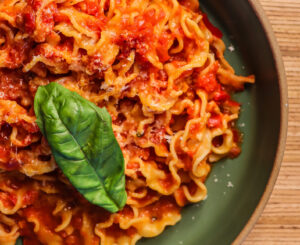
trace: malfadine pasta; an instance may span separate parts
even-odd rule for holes
[[[46,244],[51,245],[133,245],[143,237],[153,237],[162,233],[166,226],[175,225],[181,218],[180,211],[185,205],[202,201],[207,195],[205,181],[211,169],[211,164],[225,157],[237,157],[240,153],[240,137],[234,125],[239,116],[240,104],[231,99],[231,93],[242,90],[245,83],[254,83],[254,76],[245,77],[237,76],[223,56],[225,48],[220,32],[210,24],[205,14],[200,11],[198,1],[193,0],[1,0],[0,8],[0,169],[0,245],[14,245],[18,237],[22,237],[24,245]],[[89,101],[96,107],[105,108],[109,114],[105,122],[111,123],[112,133],[120,147],[124,158],[118,168],[113,161],[102,161],[107,150],[101,142],[105,142],[106,136],[90,133],[91,126],[80,130],[86,133],[75,136],[80,117],[75,123],[70,118],[84,112],[85,108],[78,104],[78,108],[70,107],[68,116],[60,123],[67,128],[71,125],[73,129],[62,133],[68,133],[74,144],[79,140],[85,148],[78,144],[85,159],[84,164],[90,164],[90,154],[93,158],[95,171],[102,179],[101,184],[113,194],[123,193],[119,212],[112,213],[105,208],[90,203],[96,192],[79,191],[72,174],[87,175],[91,173],[72,169],[73,165],[68,165],[68,175],[51,152],[55,144],[37,124],[34,103],[38,88],[55,82]],[[65,147],[64,157],[75,164],[77,160]],[[123,191],[113,177],[116,172],[119,176],[118,180],[124,180]],[[56,118],[43,114],[49,120],[61,120]],[[97,160],[103,164],[102,169],[98,169]],[[99,155],[95,154],[94,147],[98,147]],[[114,173],[108,174],[113,165]],[[86,188],[85,183],[80,183],[82,188]],[[63,103],[56,106],[63,108]]]

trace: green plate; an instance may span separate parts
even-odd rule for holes
[[[208,198],[201,203],[185,207],[182,211],[182,220],[175,226],[167,228],[160,236],[150,239],[142,239],[137,245],[175,245],[179,244],[190,245],[218,245],[235,243],[239,244],[245,238],[257,219],[267,201],[275,182],[282,157],[286,134],[287,118],[287,97],[284,72],[279,52],[271,29],[258,4],[251,1],[241,0],[205,0],[200,2],[201,7],[208,15],[212,23],[222,30],[227,48],[225,56],[237,73],[242,75],[255,74],[257,84],[246,87],[245,91],[235,95],[235,99],[242,103],[242,111],[238,124],[243,135],[242,154],[234,160],[228,159],[215,164],[206,183],[208,190]]]

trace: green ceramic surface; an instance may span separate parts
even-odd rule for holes
[[[256,78],[256,85],[247,85],[244,92],[236,94],[234,98],[242,104],[242,111],[237,125],[243,134],[242,153],[237,159],[227,159],[213,165],[212,171],[206,183],[208,190],[208,198],[203,202],[183,208],[182,213],[182,219],[176,226],[168,227],[159,237],[141,240],[137,245],[220,245],[232,243],[244,227],[254,211],[265,189],[272,171],[279,139],[281,109],[280,108],[280,99],[278,74],[268,40],[262,27],[249,2],[244,0],[229,0],[225,1],[217,0],[200,1],[201,8],[207,13],[212,23],[222,30],[227,48],[225,56],[237,73],[242,75],[255,74]],[[234,51],[229,51],[228,46],[234,47]]]
[[[15,245],[23,245],[22,239],[20,238],[18,238]]]

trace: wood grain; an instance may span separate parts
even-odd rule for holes
[[[243,245],[264,244],[262,245],[285,244],[300,244],[300,0],[259,0],[265,11],[273,28],[282,53],[286,71],[288,85],[289,105],[289,122],[288,135],[284,158],[278,179],[271,197],[262,215],[249,235]]]

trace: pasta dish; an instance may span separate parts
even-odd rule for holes
[[[203,201],[207,195],[205,181],[211,171],[211,164],[225,157],[237,157],[240,153],[240,136],[235,127],[235,121],[239,118],[240,104],[231,99],[232,93],[243,90],[245,83],[254,83],[254,76],[238,76],[223,56],[225,49],[221,34],[201,11],[197,0],[1,0],[0,5],[0,221],[0,245],[14,245],[20,236],[24,245],[46,244],[51,245],[99,245],[133,245],[143,237],[153,237],[162,233],[166,226],[174,225],[181,220],[180,209],[188,204]],[[54,83],[59,84],[100,108],[106,108],[111,118],[113,134],[119,145],[124,159],[126,205],[114,213],[94,204],[80,192],[58,163],[49,140],[37,124],[37,116],[35,112],[35,97],[39,88]],[[70,108],[68,116],[76,115],[78,109]],[[94,142],[88,146],[93,149]]]

